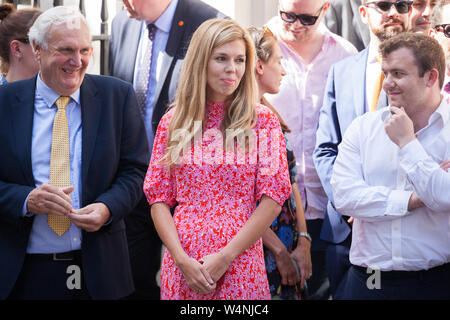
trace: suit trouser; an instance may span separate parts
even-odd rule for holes
[[[128,246],[133,277],[134,281],[135,291],[128,299],[141,299],[160,300],[160,289],[157,280],[157,274],[160,268],[161,262],[161,253],[162,243],[151,219],[150,208],[144,196],[138,205],[142,209],[138,212],[146,212],[145,216],[138,215],[133,213],[125,218]]]
[[[320,239],[320,235],[323,219],[316,219],[312,220],[306,220],[307,229],[312,238],[311,250],[312,270],[312,277],[307,281],[308,293],[307,299],[314,300],[327,300],[329,297],[329,283],[325,263],[326,243]]]
[[[346,274],[351,266],[349,259],[349,254],[351,243],[351,233],[344,241],[338,244],[329,243],[326,250],[326,260],[327,272],[330,284],[330,292],[334,300],[339,300],[341,297],[341,284]]]
[[[87,290],[84,279],[84,273],[82,269],[81,256],[81,251],[73,251],[65,254],[59,254],[55,256],[51,254],[27,254],[21,271],[13,289],[8,299],[13,300],[90,300],[91,298]],[[67,259],[65,260],[54,260],[56,259]]]
[[[343,299],[348,300],[413,300],[417,299],[422,300],[431,300],[450,299],[450,263],[449,263],[427,270],[415,271],[391,271],[385,272],[381,271],[378,276],[372,271],[365,268],[353,265],[347,273],[343,289]]]

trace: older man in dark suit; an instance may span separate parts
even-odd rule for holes
[[[123,0],[124,4],[127,10],[120,13],[114,18],[112,25],[112,34],[110,44],[110,71],[111,75],[132,83],[136,91],[139,107],[144,118],[149,146],[152,148],[154,136],[158,125],[168,106],[174,97],[183,60],[192,35],[201,23],[211,18],[224,17],[224,15],[200,0]],[[145,215],[132,215],[126,219],[128,241],[136,289],[135,298],[142,298],[159,299],[159,289],[156,283],[156,274],[160,266],[160,256],[161,242],[150,219],[150,209],[144,197],[139,205],[145,211]]]
[[[30,30],[29,38],[40,66],[40,73],[34,78],[5,85],[0,88],[0,147],[2,154],[0,167],[0,299],[117,299],[130,295],[134,290],[123,218],[134,209],[142,195],[142,186],[149,158],[143,122],[138,110],[134,91],[131,85],[113,78],[85,74],[92,53],[91,36],[85,19],[78,11],[65,7],[55,7],[42,14]]]

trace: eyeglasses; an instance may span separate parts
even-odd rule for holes
[[[279,11],[281,19],[285,22],[288,23],[294,23],[298,19],[301,23],[303,25],[307,26],[314,25],[319,17],[325,5],[324,3],[320,9],[317,16],[310,15],[306,14],[300,14],[298,15],[292,12]]]
[[[440,25],[436,25],[434,28],[435,30],[439,32],[443,32],[444,35],[448,38],[450,38],[450,24],[442,24]]]
[[[385,1],[376,1],[372,2],[369,2],[364,5],[367,7],[370,5],[372,5],[383,12],[388,12],[391,8],[394,4],[396,9],[399,14],[405,14],[409,12],[413,3],[413,1],[397,1],[393,2]]]

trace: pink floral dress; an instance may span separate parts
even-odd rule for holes
[[[240,153],[239,148],[228,154],[223,146],[219,129],[226,110],[226,104],[208,102],[206,121],[201,139],[194,140],[194,147],[183,154],[181,163],[171,168],[170,173],[159,161],[164,156],[168,138],[168,129],[173,110],[164,115],[159,125],[155,139],[152,156],[144,184],[144,191],[149,203],[164,202],[171,207],[177,204],[173,218],[182,246],[189,256],[198,260],[207,255],[220,251],[236,234],[243,226],[255,210],[257,202],[264,193],[281,205],[290,196],[291,188],[288,171],[285,142],[277,117],[267,108],[261,105],[257,106],[257,122],[254,132],[258,135],[255,143],[257,147],[246,153]],[[169,252],[165,251],[161,269],[161,299],[246,299],[250,300],[271,298],[265,269],[262,240],[260,239],[233,261],[226,273],[219,280],[215,291],[206,295],[195,292],[189,288]]]

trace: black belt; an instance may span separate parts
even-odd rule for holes
[[[394,279],[395,278],[415,278],[422,277],[428,275],[436,275],[450,272],[450,262],[442,265],[431,268],[427,270],[409,271],[399,271],[395,270],[391,271],[381,271],[381,277],[390,278]],[[367,275],[368,268],[355,265],[352,265],[353,268],[358,271]]]
[[[64,252],[60,253],[40,254],[28,254],[27,256],[31,258],[43,259],[57,261],[72,261],[76,259],[81,257],[81,250],[75,250],[73,251]]]

